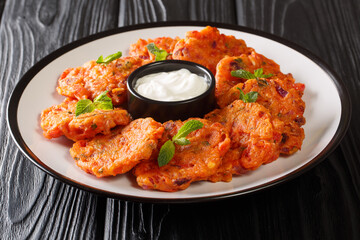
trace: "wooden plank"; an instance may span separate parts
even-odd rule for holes
[[[208,1],[204,0],[194,1],[189,0],[179,1],[166,0],[160,1],[147,0],[143,1],[137,0],[121,0],[119,6],[119,26],[121,26],[162,21],[186,21],[193,20],[208,21],[230,23],[235,23],[235,19],[234,2],[229,0],[225,1],[220,1],[214,0]],[[164,219],[167,219],[168,214],[175,213],[179,213],[171,209],[173,207],[166,204],[145,204],[129,202],[125,202],[109,199],[107,202],[107,206],[105,226],[105,239],[159,239],[157,238],[170,239],[186,232],[169,232],[168,229],[163,230]],[[184,239],[193,239],[193,230],[187,231]],[[176,225],[179,220],[171,221],[171,226]],[[184,212],[189,212],[189,210],[184,210]]]
[[[356,226],[360,224],[359,213],[359,208],[355,201],[359,199],[357,186],[359,182],[359,166],[352,160],[359,159],[358,150],[354,150],[354,144],[359,142],[358,134],[348,134],[341,146],[321,165],[292,181],[274,188],[251,195],[212,203],[184,205],[159,205],[126,203],[137,210],[131,214],[123,207],[121,202],[111,200],[107,205],[113,210],[108,212],[113,214],[106,222],[106,236],[113,239],[120,237],[128,239],[134,239],[140,236],[153,239],[236,239],[242,238],[251,239],[269,238],[274,239],[311,239],[315,238],[326,239],[337,239],[343,237],[350,239],[356,239],[360,236]],[[226,13],[230,18],[220,21],[232,23],[235,16],[238,24],[268,32],[288,39],[310,50],[330,64],[342,77],[351,75],[350,86],[359,86],[357,64],[359,47],[353,43],[359,42],[359,32],[358,23],[351,24],[351,20],[356,16],[354,11],[356,3],[352,1],[342,2],[346,8],[340,7],[340,1],[267,1],[263,0],[253,1],[237,0],[236,5],[236,13]],[[176,11],[180,7],[176,4],[166,7],[167,17],[160,20],[185,20],[192,16],[196,16],[198,20],[212,21],[222,16],[212,15],[205,16],[198,13],[205,7],[200,5],[183,13],[184,9]],[[347,54],[339,50],[344,43],[343,34],[348,38],[351,48],[346,48]],[[135,23],[134,16],[128,16],[132,19],[120,19],[119,23]],[[125,225],[134,222],[138,223],[140,227],[134,231],[134,225]],[[142,18],[141,22],[150,22],[159,20],[149,17],[147,21]],[[153,228],[146,228],[146,220],[152,223]],[[344,219],[350,219],[351,225],[344,224]],[[348,56],[354,64],[348,67]],[[121,228],[115,227],[114,221],[121,224]],[[349,159],[346,164],[342,163],[344,159]],[[348,31],[345,31],[343,25],[347,25]],[[360,88],[353,87],[354,93]],[[154,210],[145,213],[149,208]],[[181,5],[187,6],[187,1]],[[349,70],[346,74],[343,69]],[[347,151],[341,150],[347,147]]]
[[[360,87],[359,55],[360,27],[357,15],[359,11],[359,2],[350,0],[308,1],[271,1],[259,0],[248,2],[238,0],[237,5],[243,7],[241,11],[249,13],[242,17],[238,17],[238,22],[247,26],[272,33],[294,42],[311,51],[331,66],[348,88],[353,104],[360,101],[359,91]],[[360,129],[357,125],[360,120],[359,111],[354,107],[350,129],[337,150],[320,165],[308,173],[294,180],[294,189],[285,192],[281,191],[279,196],[274,196],[274,202],[282,202],[285,193],[298,195],[297,205],[292,206],[284,202],[285,212],[291,211],[293,206],[301,209],[297,218],[298,224],[286,224],[288,231],[280,231],[285,239],[292,238],[291,234],[301,227],[302,239],[307,239],[317,237],[321,239],[359,239],[358,225],[360,227],[360,208],[357,203],[360,196],[359,186],[360,180],[359,174],[360,170],[360,152],[357,146],[360,140]],[[261,233],[269,227],[265,224],[259,225]],[[283,213],[274,216],[275,220],[284,217]],[[345,224],[343,219],[349,219],[352,224]],[[278,220],[278,224],[285,224]]]
[[[8,132],[6,124],[6,103],[12,89],[21,76],[35,63],[46,55],[65,44],[94,33],[116,27],[118,3],[114,1],[54,1],[34,1],[6,1],[1,23],[0,40],[1,44],[0,59],[0,73],[2,77],[0,91],[1,110],[0,127],[0,203],[0,234],[2,239],[23,239],[28,238],[37,239],[41,238],[48,239],[56,238],[63,239],[95,239],[103,236],[103,221],[105,214],[105,204],[104,199],[64,184],[47,175],[32,164],[18,151]]]
[[[196,20],[235,23],[272,33],[293,41],[315,53],[333,67],[347,85],[354,104],[360,100],[360,87],[359,54],[360,30],[358,18],[360,7],[357,0],[283,0],[242,0],[226,1],[208,0],[190,1],[155,0],[59,1],[11,0],[6,2],[0,28],[0,73],[2,77],[0,85],[0,234],[5,239],[41,238],[48,239],[210,239],[341,239],[359,239],[360,212],[359,199],[360,173],[359,152],[360,130],[357,126],[360,114],[354,113],[349,132],[340,146],[328,159],[312,170],[289,182],[255,194],[216,202],[184,205],[150,204],[135,203],[103,198],[68,186],[43,173],[21,155],[9,135],[6,124],[6,102],[16,82],[34,63],[52,51],[69,42],[94,33],[119,26],[160,21],[185,20]]]
[[[234,1],[230,0],[216,1],[218,0],[196,0],[198,1],[186,0],[177,1],[169,0],[120,0],[119,9],[119,26],[133,25],[133,24],[157,22],[164,21],[209,21],[227,23],[235,23],[236,15]]]

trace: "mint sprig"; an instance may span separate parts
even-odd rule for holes
[[[169,140],[163,144],[160,150],[158,157],[158,163],[159,167],[166,165],[173,157],[175,153],[175,146],[171,139]]]
[[[75,115],[76,117],[80,115],[85,113],[89,113],[95,110],[96,109],[102,109],[104,110],[109,109],[113,109],[113,106],[111,98],[107,96],[107,92],[109,91],[105,91],[95,98],[93,103],[90,99],[83,99],[78,101],[76,105]]]
[[[95,98],[93,103],[96,109],[113,109],[112,99],[106,95],[108,91],[106,91],[102,93]]]
[[[261,78],[268,78],[274,75],[272,74],[263,74],[263,69],[261,68],[254,70],[254,73],[252,73],[243,69],[235,70],[236,71],[231,71],[231,76],[237,77],[245,79],[255,79],[259,80]]]
[[[76,109],[75,113],[76,117],[80,115],[80,114],[92,112],[95,108],[95,107],[92,101],[88,99],[81,99],[83,100],[79,100],[76,105]]]
[[[106,65],[112,61],[117,59],[121,57],[122,56],[122,52],[119,51],[119,52],[112,54],[108,56],[104,59],[102,55],[97,59],[96,63],[101,64],[102,64]]]
[[[155,55],[155,61],[159,61],[166,60],[167,56],[169,55],[165,50],[161,49],[159,49],[154,43],[150,43],[146,46],[147,48],[150,53]]]
[[[237,88],[240,92],[240,96],[239,97],[243,102],[248,103],[256,102],[256,101],[258,97],[258,92],[252,91],[246,94],[245,95],[243,91],[241,90],[243,89],[241,89],[237,87]]]
[[[182,145],[188,145],[191,143],[187,138],[186,140],[186,136],[192,132],[202,128],[203,127],[203,123],[197,120],[190,120],[185,123],[179,130],[177,134],[170,140],[169,140],[163,144],[160,150],[158,157],[158,163],[159,167],[161,167],[169,163],[170,161],[173,157],[175,153],[175,144]]]

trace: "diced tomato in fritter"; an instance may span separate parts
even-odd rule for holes
[[[232,76],[230,72],[242,69],[252,73],[256,70],[262,68],[263,70],[263,74],[276,74],[280,72],[280,68],[278,64],[262,55],[252,51],[251,54],[243,54],[239,56],[230,57],[226,57],[220,60],[217,66],[216,77],[216,86],[215,95],[219,103],[225,94],[234,86],[239,83],[247,81],[247,79],[240,78]]]
[[[114,105],[117,106],[125,102],[127,97],[126,88],[127,90],[126,83],[127,79],[132,72],[141,66],[151,62],[148,60],[144,60],[137,57],[122,57],[124,58],[119,58],[107,64],[97,64],[96,61],[90,61],[79,67],[66,69],[58,80],[58,85],[57,90],[59,94],[69,97],[79,99],[93,99],[105,91],[109,91],[109,95],[112,99]]]
[[[168,59],[172,59],[172,55],[175,44],[181,39],[177,37],[176,38],[164,37],[159,37],[159,38],[144,40],[145,39],[140,39],[134,44],[130,45],[129,54],[130,56],[137,57],[144,59],[149,59],[154,61],[155,59],[155,55],[150,53],[147,48],[148,43],[154,43],[159,49],[164,50],[169,54],[167,58]]]
[[[244,94],[248,93],[252,91],[258,92],[258,97],[256,102],[262,105],[268,109],[273,117],[273,118],[278,119],[284,123],[284,129],[282,133],[281,147],[280,148],[282,154],[290,155],[301,149],[302,143],[305,136],[304,131],[301,127],[306,121],[304,117],[305,104],[302,98],[304,88],[302,84],[296,83],[290,74],[286,75],[278,74],[273,77],[266,79],[262,79],[258,80],[254,79],[249,80],[243,83],[240,83],[231,88],[228,92],[218,99],[218,103],[220,107],[224,107],[239,98],[240,93],[239,88],[243,90]]]
[[[110,135],[98,136],[90,140],[83,140],[76,142],[70,150],[70,153],[78,166],[83,170],[98,177],[113,176],[127,172],[140,162],[149,159],[154,151],[157,147],[158,141],[162,136],[164,129],[162,125],[151,118],[144,119],[138,119],[133,121],[124,128],[120,128],[114,131]]]
[[[271,162],[278,158],[280,152],[279,148],[279,144],[281,140],[281,130],[282,126],[281,122],[274,123],[268,109],[256,103],[245,103],[241,100],[237,100],[225,108],[215,110],[204,117],[213,122],[218,122],[225,126],[229,134],[231,141],[231,146],[229,151],[224,157],[223,162],[217,173],[210,177],[209,180],[214,182],[219,181],[230,181],[233,174],[237,175],[242,173],[246,170],[254,170],[263,164]]]
[[[236,39],[234,36],[221,34],[218,29],[213,27],[208,26],[200,31],[193,31],[187,32],[185,38],[178,41],[175,46],[173,53],[173,59],[184,60],[195,62],[202,65],[206,67],[215,74],[216,72],[216,66],[220,60],[226,56],[238,56],[244,53],[247,53],[252,50],[246,46],[245,42],[241,39]]]
[[[50,139],[59,137],[63,135],[74,141],[91,138],[100,133],[103,134],[109,134],[111,129],[120,125],[127,125],[131,120],[130,116],[126,110],[118,108],[111,110],[106,110],[96,109],[92,112],[82,114],[76,117],[75,114],[77,100],[67,98],[63,103],[56,105],[44,110],[41,115],[41,126],[45,137]]]
[[[157,161],[157,154],[153,157],[151,161],[141,163],[134,168],[134,173],[140,186],[145,189],[153,189],[171,192],[185,189],[193,182],[208,179],[211,175],[215,174],[222,161],[222,158],[230,146],[230,140],[224,128],[218,123],[212,123],[203,119],[197,119],[205,125],[202,128],[191,133],[186,138],[192,142],[188,145],[182,146],[175,144],[175,154],[171,161],[165,166],[159,167]],[[165,133],[159,145],[159,147],[174,136],[185,122],[177,121],[168,121],[163,124],[165,128]]]

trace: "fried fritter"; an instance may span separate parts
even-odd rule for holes
[[[63,135],[74,141],[91,138],[100,133],[105,134],[109,134],[111,129],[119,125],[127,125],[131,120],[130,116],[126,110],[118,108],[111,110],[104,110],[96,109],[92,112],[82,114],[77,117],[75,116],[75,112],[77,100],[68,98],[67,97],[62,104],[56,105],[44,110],[41,115],[41,127],[42,127],[44,136],[49,139],[59,137]]]
[[[226,56],[238,56],[244,53],[248,53],[252,49],[247,47],[244,41],[240,39],[236,39],[234,36],[221,34],[217,28],[208,26],[200,31],[190,31],[186,33],[186,38],[182,39],[177,42],[173,51],[173,59],[184,60],[195,62],[200,64],[206,67],[215,74],[216,72],[216,66],[220,60]]]
[[[69,97],[79,99],[93,99],[104,91],[109,91],[109,95],[112,99],[113,104],[117,106],[125,102],[127,98],[126,91],[126,80],[131,73],[139,67],[149,62],[149,60],[144,60],[137,57],[122,57],[111,62],[106,65],[102,64],[97,64],[96,61],[90,61],[79,67],[66,69],[62,74],[58,81],[58,85],[57,90],[59,94]]]
[[[83,140],[76,142],[70,150],[70,153],[78,166],[85,171],[98,177],[113,176],[127,172],[133,168],[137,164],[142,161],[150,158],[153,152],[157,147],[158,141],[162,136],[164,129],[162,125],[151,118],[147,118],[145,119],[138,119],[133,121],[124,128],[120,128],[114,131],[109,135],[97,136],[91,140]]]
[[[220,60],[217,66],[216,77],[216,86],[215,95],[218,102],[221,102],[224,95],[234,86],[239,83],[247,81],[244,79],[232,76],[231,75],[231,71],[235,71],[241,69],[248,71],[252,73],[257,69],[262,68],[265,75],[266,74],[276,74],[280,72],[280,67],[273,60],[269,59],[262,55],[255,52],[256,51],[251,51],[251,54],[243,54],[239,56],[230,57],[226,57]]]
[[[261,82],[255,79],[248,80],[244,83],[239,83],[229,90],[227,94],[223,95],[219,100],[218,103],[220,107],[224,107],[235,100],[239,99],[240,92],[239,92],[238,88],[242,89],[245,94],[252,91],[258,92],[258,98],[256,102],[262,105],[268,109],[273,117],[283,122],[284,124],[284,130],[282,133],[282,137],[280,149],[282,154],[291,155],[301,148],[303,140],[305,136],[304,131],[301,127],[306,121],[304,117],[305,104],[302,98],[304,89],[304,85],[300,83],[295,83],[295,81],[290,74],[287,75],[279,74],[275,76],[267,79],[261,79]]]
[[[231,145],[230,149],[224,157],[223,162],[216,174],[208,178],[212,182],[222,181],[230,181],[233,174],[238,175],[248,170],[253,170],[257,168],[261,165],[276,160],[279,155],[279,145],[281,138],[282,123],[279,121],[274,122],[270,114],[268,109],[257,103],[245,103],[238,99],[228,106],[222,109],[216,109],[205,116],[205,118],[213,122],[218,122],[222,124],[229,133],[231,141]]]
[[[155,60],[155,56],[149,52],[146,46],[150,43],[154,43],[158,48],[164,50],[171,55],[168,55],[167,59],[172,59],[172,55],[175,44],[181,39],[177,37],[176,38],[164,37],[159,37],[159,38],[144,40],[145,39],[140,39],[134,44],[130,45],[129,54],[130,56],[137,57],[144,59],[149,59],[154,61]]]
[[[171,192],[185,189],[189,186],[191,182],[209,179],[211,175],[215,174],[222,161],[222,158],[230,146],[230,140],[224,128],[218,123],[212,123],[203,119],[196,119],[205,124],[202,128],[189,134],[186,138],[190,140],[191,144],[183,146],[176,145],[175,154],[172,160],[165,166],[159,167],[157,161],[157,155],[156,153],[150,161],[141,163],[135,167],[134,174],[137,178],[138,184],[145,189],[153,189]],[[185,122],[177,121],[168,121],[163,124],[165,128],[165,133],[159,145],[159,147],[174,136]]]

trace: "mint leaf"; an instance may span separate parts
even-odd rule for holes
[[[95,108],[95,107],[91,100],[87,99],[82,99],[77,102],[76,107],[75,115],[76,117],[80,115],[81,114],[92,112]]]
[[[184,138],[190,133],[203,127],[203,123],[197,120],[190,120],[185,123],[179,130],[177,134],[170,140],[164,143],[160,150],[158,157],[158,163],[159,167],[161,167],[167,164],[173,157],[175,153],[175,147],[174,143],[175,143],[179,145],[188,145],[191,143],[188,139]]]
[[[245,95],[243,91],[241,90],[243,89],[237,88],[240,92],[240,94],[239,99],[246,103],[249,103],[256,102],[256,101],[258,97],[258,92],[252,91],[246,94]]]
[[[189,120],[191,121],[187,121],[179,130],[178,133],[174,136],[172,140],[174,141],[175,140],[186,137],[188,134],[203,127],[203,123],[197,120]]]
[[[160,49],[153,43],[150,43],[146,46],[147,48],[150,53],[155,55],[155,61],[159,61],[166,60],[166,58],[169,54],[164,50]]]
[[[249,103],[256,102],[256,101],[258,97],[258,92],[252,91],[250,92],[245,95],[246,97],[247,102]]]
[[[174,143],[170,140],[169,140],[163,144],[160,150],[158,157],[158,163],[159,167],[161,167],[169,163],[170,161],[173,157],[175,153],[175,147]]]
[[[242,92],[242,88],[241,90],[238,86],[237,88],[240,92],[240,94],[239,99],[245,102],[245,95],[243,91]]]
[[[95,109],[109,110],[113,109],[113,105],[112,102],[94,102]]]
[[[111,98],[107,96],[107,90],[96,97],[93,103],[91,100],[87,99],[79,100],[76,105],[76,109],[75,114],[76,117],[80,115],[85,113],[89,113],[95,110],[96,109],[102,109],[104,110],[109,109],[113,109],[113,106]]]
[[[179,145],[183,145],[181,146],[185,145],[189,145],[191,142],[187,139],[184,137],[182,138],[181,138],[173,140],[173,142]]]
[[[259,78],[269,78],[273,76],[273,74],[265,74],[267,75],[263,75]]]
[[[112,54],[108,56],[107,56],[104,60],[102,55],[97,59],[96,63],[101,64],[102,64],[106,65],[112,61],[117,59],[121,57],[122,56],[122,52],[119,51],[119,52]]]
[[[242,69],[238,69],[240,70],[231,71],[231,76],[232,76],[245,79],[253,79],[255,78],[254,74],[253,74],[250,72]]]
[[[265,75],[263,73],[263,69],[261,68],[257,69],[254,71],[254,74],[255,78],[259,79],[260,78],[268,78],[272,76],[273,76],[273,74],[269,74]]]
[[[263,73],[263,69],[261,68],[254,70],[254,73],[252,73],[243,69],[240,69],[235,71],[231,71],[231,76],[237,77],[245,79],[255,79],[259,80],[259,78],[268,78],[274,75],[272,74],[268,74],[264,75]]]
[[[263,74],[263,69],[261,68],[254,70],[254,75],[256,78],[260,78]]]
[[[104,63],[103,56],[102,55],[97,59],[96,63],[100,64],[103,63]]]
[[[107,95],[108,91],[105,91],[103,92],[96,97],[94,98],[94,102],[100,102],[107,101],[111,101],[111,97],[110,99]]]
[[[96,109],[113,109],[112,99],[106,95],[108,91],[106,91],[102,93],[94,99],[94,104]]]

